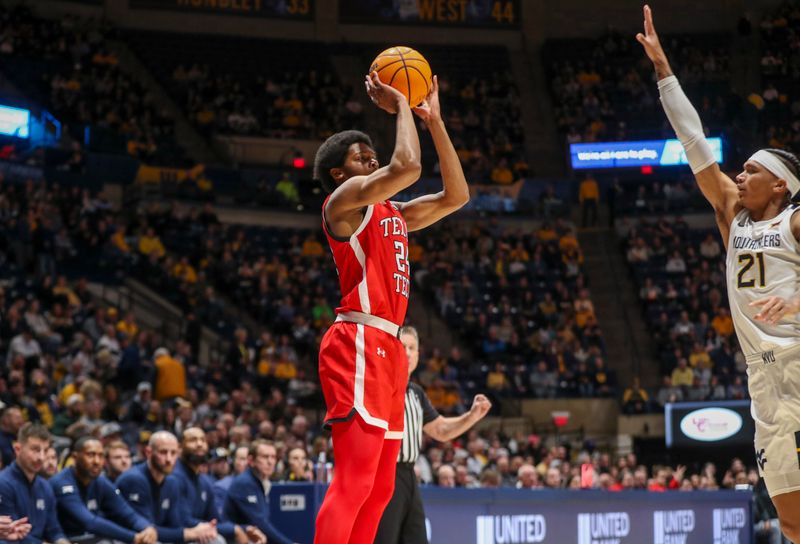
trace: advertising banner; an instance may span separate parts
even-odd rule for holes
[[[753,544],[751,503],[752,495],[749,491],[677,492],[660,493],[636,491],[614,493],[592,490],[449,489],[434,487],[422,487],[422,494],[426,515],[426,526],[431,544],[646,544]],[[312,484],[275,484],[270,493],[271,521],[299,544],[312,544],[315,515],[324,497],[325,487]]]
[[[670,403],[665,406],[666,447],[691,448],[712,446],[716,448],[727,446],[752,446],[755,432],[755,427],[750,411],[750,400],[735,401]]]
[[[545,543],[560,544],[571,542],[578,544],[726,544],[731,543],[748,544],[753,541],[749,492],[685,493],[650,493],[642,491],[617,493],[599,491],[541,490],[532,491],[512,490],[443,490],[439,488],[425,488],[423,492],[430,542],[438,544],[516,544]],[[471,495],[469,502],[453,501],[457,494]]]
[[[576,169],[597,169],[626,168],[646,166],[675,166],[689,164],[680,141],[676,139],[656,140],[570,144],[570,152],[571,168]],[[722,139],[718,138],[707,138],[717,162],[722,164],[723,158]]]

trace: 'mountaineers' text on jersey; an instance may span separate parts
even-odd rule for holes
[[[407,310],[410,284],[410,268],[408,258],[408,240],[406,223],[395,204],[388,200],[366,207],[363,220],[356,231],[347,239],[335,237],[329,232],[323,216],[323,226],[337,267],[342,297],[337,313],[355,311],[377,316],[399,325],[403,324]]]
[[[796,344],[800,331],[800,321],[796,314],[784,316],[775,326],[752,319],[761,310],[748,304],[764,297],[777,296],[788,299],[798,294],[800,266],[799,246],[791,231],[790,222],[792,215],[797,208],[789,206],[773,219],[757,222],[752,221],[746,209],[738,213],[731,225],[727,249],[726,274],[732,320],[743,352],[747,355]]]

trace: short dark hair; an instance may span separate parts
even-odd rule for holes
[[[363,143],[374,149],[371,138],[366,134],[360,131],[354,130],[346,130],[335,134],[331,136],[321,145],[316,154],[314,164],[314,171],[313,175],[314,179],[320,182],[323,188],[327,193],[331,193],[335,190],[337,186],[336,182],[330,173],[330,169],[340,167],[344,164],[347,152],[350,146],[355,143]]]
[[[50,443],[52,439],[50,432],[45,426],[41,424],[28,422],[23,425],[18,431],[17,440],[20,444],[26,443],[29,439],[34,438],[42,440]]]
[[[768,148],[763,150],[776,156],[794,175],[800,179],[800,159],[794,154],[786,150],[774,148]],[[796,201],[800,196],[800,192],[793,194],[789,193],[789,196],[792,201]]]
[[[72,451],[77,452],[82,452],[85,446],[90,442],[96,442],[102,445],[101,440],[97,438],[92,435],[84,435],[76,440],[73,446]]]

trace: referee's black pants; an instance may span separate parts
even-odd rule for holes
[[[425,522],[425,515],[413,463],[397,463],[394,493],[382,516],[374,544],[428,544]]]

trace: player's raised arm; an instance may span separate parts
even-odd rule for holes
[[[435,194],[425,195],[398,205],[410,232],[427,227],[464,206],[470,199],[468,187],[459,158],[446,130],[441,114],[438,93],[438,78],[433,76],[431,90],[425,101],[413,110],[425,123],[430,132],[439,158],[443,189]]]
[[[651,8],[645,4],[644,9],[644,33],[639,33],[636,37],[653,63],[657,76],[661,102],[668,119],[685,150],[689,164],[704,195],[714,208],[723,238],[726,242],[730,223],[738,210],[737,205],[737,188],[735,182],[721,171],[715,160],[713,153],[704,135],[702,123],[697,112],[684,93],[677,79],[673,74],[654,27]]]
[[[396,137],[395,147],[389,165],[369,171],[369,165],[365,169],[366,174],[354,175],[339,185],[331,195],[325,210],[325,216],[329,222],[336,222],[366,206],[386,200],[416,182],[421,172],[421,158],[420,145],[413,115],[406,99],[399,91],[381,82],[376,72],[372,72],[365,80],[367,92],[373,102],[379,107],[390,113],[397,114]],[[377,163],[374,156],[369,157],[360,155],[354,158],[354,162]],[[347,177],[347,172],[341,172],[342,177]],[[334,177],[340,173],[333,172]]]

